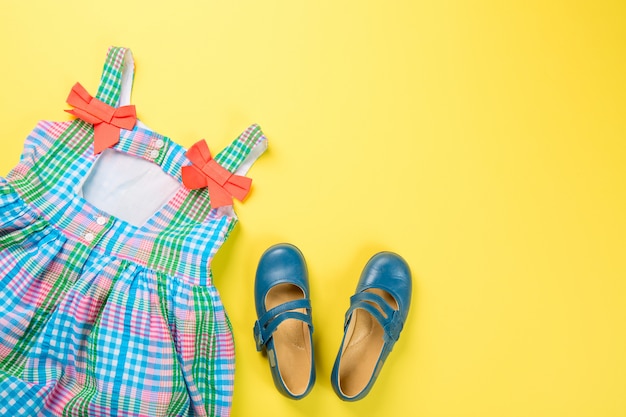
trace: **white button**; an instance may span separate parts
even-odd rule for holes
[[[84,239],[88,242],[92,242],[95,237],[93,233],[86,233],[84,237]]]
[[[159,155],[159,151],[157,150],[152,150],[150,153],[150,157],[154,159],[156,159]]]
[[[156,149],[161,149],[164,145],[164,141],[160,139],[158,139],[155,143],[154,145]]]
[[[96,219],[96,223],[99,225],[104,225],[106,222],[106,218],[102,216],[101,216]]]

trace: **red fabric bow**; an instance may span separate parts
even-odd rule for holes
[[[207,187],[210,195],[212,208],[219,207],[228,205],[232,205],[234,197],[241,201],[246,197],[250,189],[252,180],[246,177],[233,174],[217,163],[211,156],[208,146],[203,139],[193,145],[186,153],[187,158],[192,162],[192,165],[182,167],[182,180],[184,185],[190,189],[195,189]]]
[[[65,111],[87,122],[94,125],[94,153],[97,154],[105,149],[113,146],[119,142],[120,134],[120,127],[129,130],[133,129],[137,119],[134,105],[123,106],[115,108],[90,95],[80,83],[76,83],[73,87],[67,99],[67,103],[76,108]]]

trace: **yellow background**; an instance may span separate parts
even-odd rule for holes
[[[429,417],[626,416],[626,36],[626,2],[474,1],[165,1],[139,2],[119,1],[3,1],[0,6],[0,175],[6,175],[18,160],[24,139],[39,119],[67,120],[65,98],[76,80],[95,93],[108,45],[130,46],[137,61],[133,100],[144,123],[186,146],[205,137],[213,149],[220,149],[252,122],[260,123],[269,139],[270,150],[252,167],[253,191],[245,204],[235,203],[241,222],[214,262],[215,280],[234,325],[237,363],[233,416],[419,416]],[[255,349],[251,331],[254,320],[253,282],[257,261],[265,248],[283,240],[299,246],[308,261],[312,290],[318,382],[309,397],[297,402],[282,397],[273,386],[267,362]],[[413,305],[404,331],[368,398],[356,403],[344,403],[334,395],[328,378],[342,335],[343,315],[362,268],[371,255],[380,250],[396,251],[408,260],[414,275]]]

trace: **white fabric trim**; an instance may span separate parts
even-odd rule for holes
[[[130,50],[127,50],[124,56],[124,60],[122,64],[122,76],[121,83],[120,100],[118,106],[130,105],[132,87],[134,75],[134,59]]]

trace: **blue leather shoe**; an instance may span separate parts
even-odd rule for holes
[[[366,265],[362,273],[355,293],[350,300],[350,306],[345,316],[344,335],[331,375],[331,383],[336,393],[343,401],[359,401],[369,393],[382,367],[398,338],[406,320],[411,300],[412,284],[410,269],[405,260],[395,253],[382,252],[373,256]]]
[[[257,268],[255,283],[255,301],[258,320],[254,324],[254,334],[257,350],[266,352],[275,385],[280,392],[292,399],[301,399],[309,393],[315,381],[312,336],[313,329],[307,268],[303,255],[294,245],[284,243],[272,246],[263,253]]]

